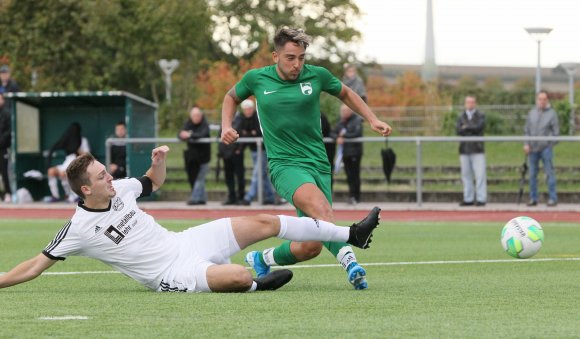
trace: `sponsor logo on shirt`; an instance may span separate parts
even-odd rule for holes
[[[264,90],[264,95],[267,95],[277,92],[277,90],[271,91]]]
[[[97,225],[95,228],[95,234],[99,232],[101,229],[101,227]]]
[[[305,82],[307,83],[300,83],[301,90],[303,95],[311,95],[313,91],[313,90],[312,86],[310,82]]]
[[[116,197],[113,202],[112,207],[114,211],[118,211],[123,209],[124,208],[124,204],[121,198],[117,197]]]
[[[109,226],[109,228],[103,233],[116,244],[118,244],[123,240],[125,236],[118,231],[114,226]]]
[[[124,216],[116,227],[112,225],[105,231],[105,235],[110,239],[118,245],[129,232],[130,232],[137,222],[135,219],[130,225],[132,219],[136,214],[135,210],[132,210]]]

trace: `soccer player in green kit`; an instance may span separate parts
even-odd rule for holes
[[[281,28],[274,37],[275,48],[273,55],[274,65],[248,71],[238,83],[225,95],[222,108],[222,141],[227,144],[235,142],[240,135],[231,127],[237,104],[254,94],[257,102],[257,110],[267,154],[272,182],[280,195],[294,205],[299,216],[307,215],[313,218],[333,222],[334,218],[331,203],[331,170],[326,154],[321,132],[321,121],[319,97],[322,91],[336,96],[354,111],[366,118],[373,130],[383,136],[390,136],[391,128],[387,123],[380,121],[359,96],[324,68],[305,64],[305,52],[309,44],[309,37],[300,29]],[[316,257],[324,245],[337,259],[347,272],[349,282],[357,289],[368,289],[365,270],[358,264],[352,248],[347,243],[329,242],[292,242],[288,241],[275,248],[251,252],[246,255],[246,261],[255,269],[258,276],[266,275],[272,265],[290,265]],[[367,218],[379,218],[380,209],[374,208]]]

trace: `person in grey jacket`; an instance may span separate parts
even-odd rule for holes
[[[524,151],[528,156],[530,172],[530,199],[527,206],[536,206],[538,201],[537,182],[537,178],[539,167],[539,161],[542,160],[544,171],[546,175],[549,194],[548,206],[557,206],[556,179],[553,164],[553,146],[557,143],[552,141],[529,141],[524,144]],[[525,126],[525,136],[559,136],[559,123],[557,114],[550,106],[548,95],[546,91],[541,91],[537,94],[536,101],[536,107],[531,110],[528,115]]]
[[[341,107],[341,118],[330,135],[331,138],[335,139],[340,148],[342,145],[342,161],[344,165],[346,175],[349,188],[349,203],[354,205],[360,201],[360,165],[363,152],[363,146],[361,142],[356,142],[344,143],[345,139],[363,137],[362,118],[356,114],[347,106],[343,104]]]
[[[353,64],[348,64],[348,63],[344,65],[344,75],[342,79],[343,83],[350,88],[362,98],[365,103],[367,103],[367,97],[366,88],[362,79],[357,72],[356,66]]]
[[[485,206],[487,199],[486,166],[486,162],[483,142],[460,142],[459,148],[461,169],[461,177],[463,185],[463,200],[459,206]],[[485,115],[477,109],[475,96],[466,96],[464,101],[465,109],[462,114],[458,117],[456,125],[456,133],[460,136],[483,136],[485,127]],[[475,179],[475,191],[474,188],[474,177]]]

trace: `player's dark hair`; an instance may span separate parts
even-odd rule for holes
[[[310,37],[302,29],[298,29],[290,28],[285,27],[278,30],[274,37],[274,41],[275,49],[279,50],[284,47],[287,42],[292,42],[301,46],[305,49],[309,46],[310,42]]]
[[[77,194],[80,198],[84,199],[85,197],[81,190],[81,186],[91,184],[88,172],[87,171],[88,166],[96,160],[92,154],[88,153],[84,153],[78,157],[70,163],[66,170],[67,179],[69,183],[71,190]]]
[[[121,125],[126,126],[126,123],[123,121],[119,121],[116,123],[116,127],[117,126]]]
[[[545,94],[548,99],[549,99],[549,93],[545,90],[541,90],[537,93],[536,98],[541,94]]]

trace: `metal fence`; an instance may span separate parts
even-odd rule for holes
[[[557,141],[580,142],[580,136],[537,137],[523,136],[496,136],[474,137],[450,137],[428,136],[416,136],[412,137],[390,137],[386,139],[390,142],[408,142],[415,143],[416,147],[416,202],[419,207],[423,202],[423,159],[422,150],[424,143],[457,142],[505,142],[546,141]],[[111,156],[111,145],[115,143],[137,144],[144,143],[167,144],[184,142],[176,138],[129,138],[125,139],[113,138],[106,139],[106,161],[107,167],[110,162]],[[262,180],[262,168],[261,164],[262,158],[262,138],[242,138],[237,141],[243,143],[258,143],[257,151],[258,153],[257,159],[258,173],[258,202],[263,203]],[[363,137],[359,138],[347,139],[344,142],[384,143],[386,138],[380,137]],[[218,143],[220,138],[200,138],[195,141],[199,143]],[[330,137],[323,140],[327,143],[335,142]]]
[[[455,124],[455,119],[451,119],[464,110],[464,106],[410,106],[408,107],[372,107],[373,112],[386,121],[401,135],[441,135],[450,134],[449,126]],[[500,135],[518,135],[522,133],[526,117],[533,105],[481,105],[477,108],[486,114],[487,134]]]

